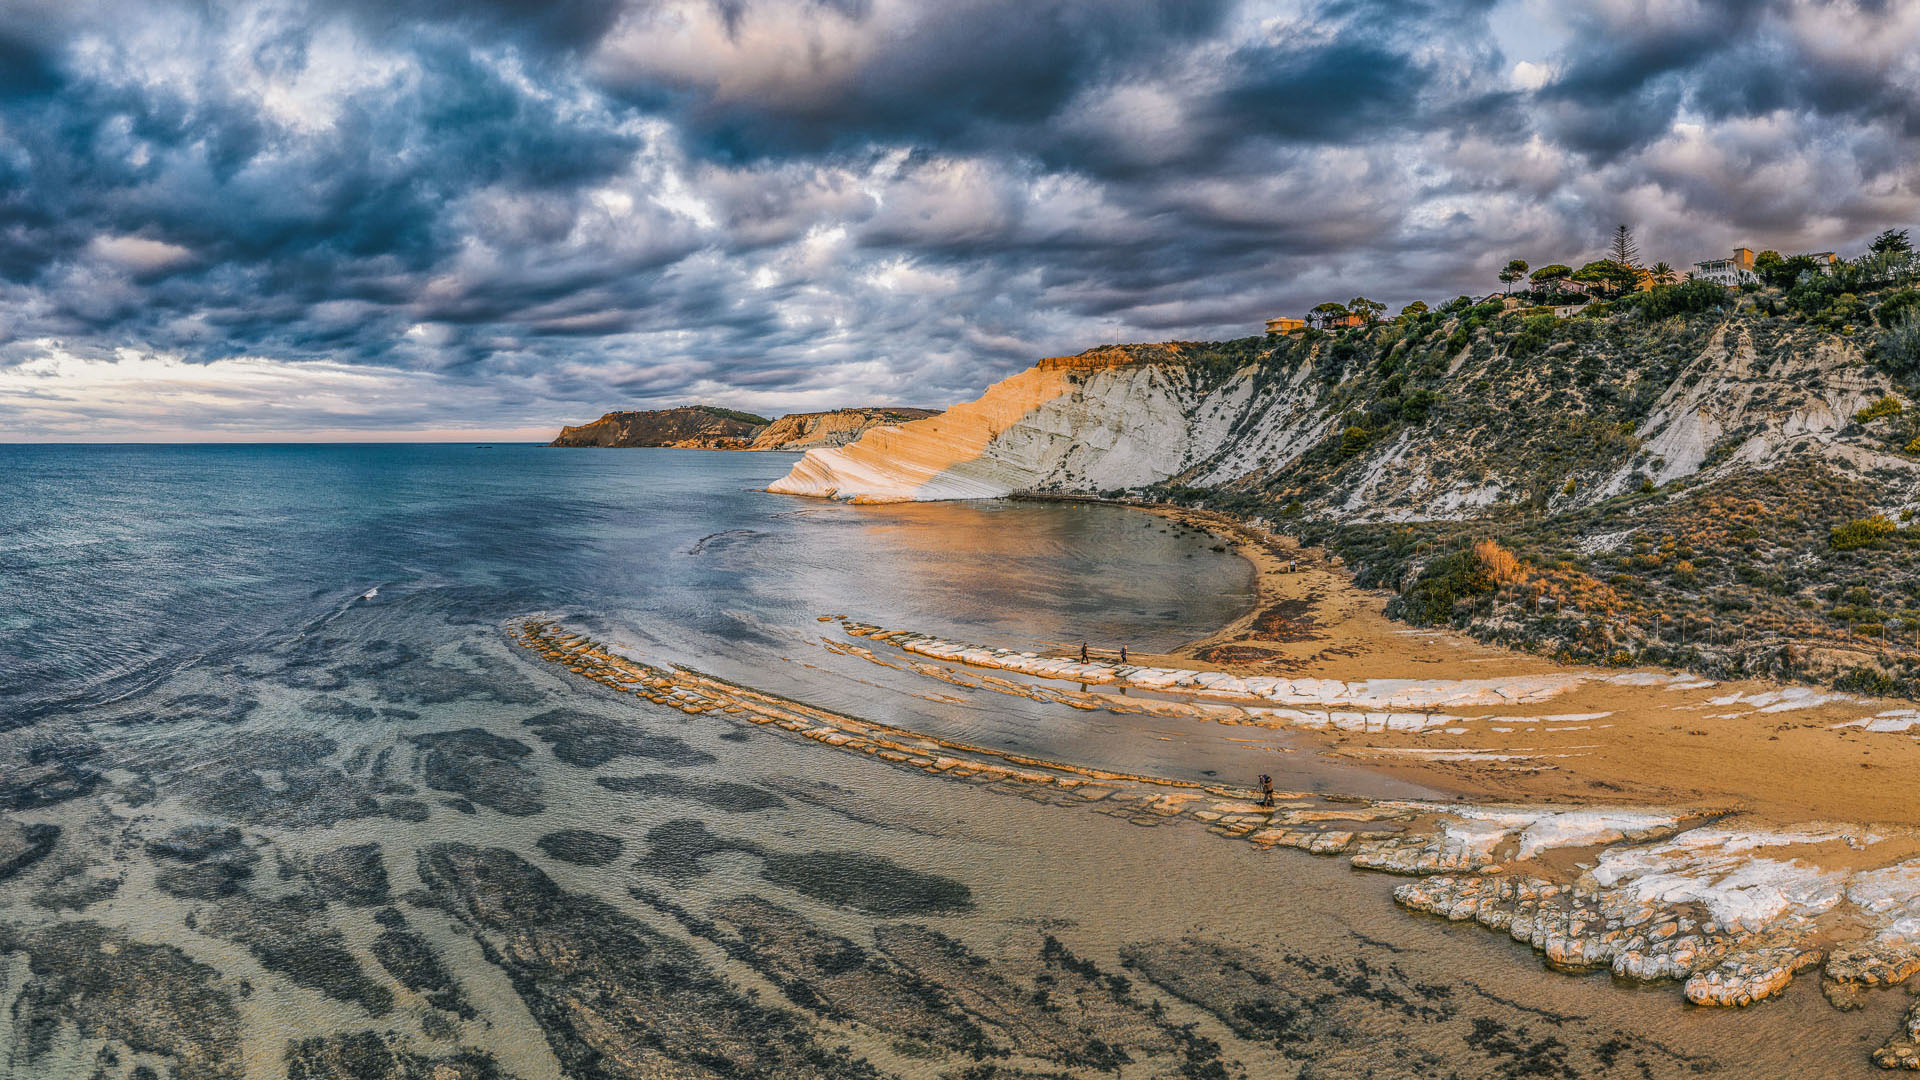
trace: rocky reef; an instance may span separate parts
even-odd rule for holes
[[[1148,828],[1190,821],[1220,836],[1259,846],[1342,856],[1358,868],[1412,876],[1393,895],[1402,906],[1457,921],[1473,920],[1535,947],[1552,967],[1575,971],[1599,969],[1640,982],[1679,981],[1686,999],[1699,1005],[1742,1006],[1777,996],[1802,971],[1818,967],[1831,997],[1841,1001],[1862,988],[1899,985],[1920,970],[1920,831],[1883,826],[1871,829],[1811,823],[1785,828],[1740,825],[1722,810],[1700,808],[1473,805],[1282,792],[1270,808],[1245,789],[1134,776],[1007,753],[880,724],[789,701],[692,671],[646,665],[552,623],[531,620],[514,633],[522,644],[575,674],[693,715],[719,713],[905,768],[1061,806],[1082,807]],[[1117,682],[1143,676],[1169,699],[1188,695],[1257,696],[1244,684],[1225,693],[1199,673],[1085,665],[848,623],[852,634],[929,656],[950,651],[956,661],[1052,678]],[[1318,702],[1354,702],[1389,716],[1397,693],[1418,696],[1417,709],[1443,701],[1484,703],[1490,689],[1465,682],[1354,688],[1347,684],[1315,687]],[[691,823],[654,836],[656,864],[684,872],[711,852],[755,850]],[[1920,1068],[1915,1045],[1916,1015],[1873,1058],[1885,1068]]]

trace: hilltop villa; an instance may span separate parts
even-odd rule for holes
[[[1695,263],[1691,276],[1696,280],[1708,281],[1728,287],[1734,287],[1748,283],[1757,283],[1759,279],[1754,269],[1756,256],[1754,250],[1748,247],[1735,248],[1731,258],[1707,260]],[[1824,271],[1830,273],[1832,265],[1838,261],[1837,253],[1830,251],[1804,253],[1819,263]]]

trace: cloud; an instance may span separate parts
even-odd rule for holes
[[[193,253],[187,248],[179,245],[137,236],[116,236],[98,235],[89,242],[86,250],[91,257],[139,275],[157,274],[193,260]]]
[[[1042,356],[1116,340],[1217,338],[1255,332],[1264,317],[1362,293],[1395,305],[1488,288],[1505,258],[1575,262],[1596,254],[1616,221],[1636,223],[1646,256],[1682,265],[1735,244],[1846,249],[1920,216],[1920,7],[1862,0],[1141,0],[609,0],[208,4],[192,0],[20,1],[0,15],[0,438],[54,437],[99,423],[172,432],[528,430],[624,408],[704,399],[767,411],[873,402],[952,403]]]

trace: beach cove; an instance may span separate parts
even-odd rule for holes
[[[1908,858],[1903,818],[1871,801],[1807,805],[1782,794],[1740,803],[1737,776],[1624,767],[1580,745],[1662,724],[1840,742],[1895,770],[1912,738],[1881,705],[1834,700],[1786,711],[1761,688],[1575,670],[1398,628],[1308,552],[1298,574],[1267,574],[1277,553],[1204,519],[1181,525],[1122,508],[1028,504],[848,507],[756,493],[786,462],[759,455],[501,453],[477,476],[457,450],[322,449],[246,457],[70,459],[62,489],[37,492],[35,521],[15,523],[8,573],[31,576],[47,607],[16,614],[39,691],[9,687],[4,749],[9,835],[0,905],[11,1026],[2,1076],[1230,1076],[1867,1076],[1907,1022],[1908,995],[1835,978],[1837,1011],[1812,967],[1751,1009],[1688,1006],[1692,975],[1641,992],[1548,969],[1540,956],[1606,973],[1627,953],[1673,965],[1653,933],[1721,949],[1700,992],[1737,999],[1816,947],[1888,982],[1894,912],[1871,887]],[[1813,868],[1792,938],[1621,898],[1652,872],[1705,877],[1761,829],[1793,839],[1765,851]],[[201,524],[162,514],[120,550],[173,545],[201,551],[192,581],[121,567],[116,597],[60,527],[89,502],[143,497],[191,501]],[[1133,670],[1023,671],[1074,654],[1080,640],[1130,647]],[[1637,854],[1602,891],[1579,891],[1576,870],[1611,850]],[[1530,690],[1527,701],[1431,696],[1460,680]],[[1280,807],[1249,802],[1259,772],[1280,780]],[[1635,720],[1648,699],[1684,719]]]

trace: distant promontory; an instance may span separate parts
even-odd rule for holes
[[[786,415],[777,420],[707,404],[652,411],[614,411],[586,424],[565,427],[550,445],[561,447],[652,447],[730,450],[804,450],[847,445],[874,428],[938,415],[939,410],[902,407],[865,407]]]

